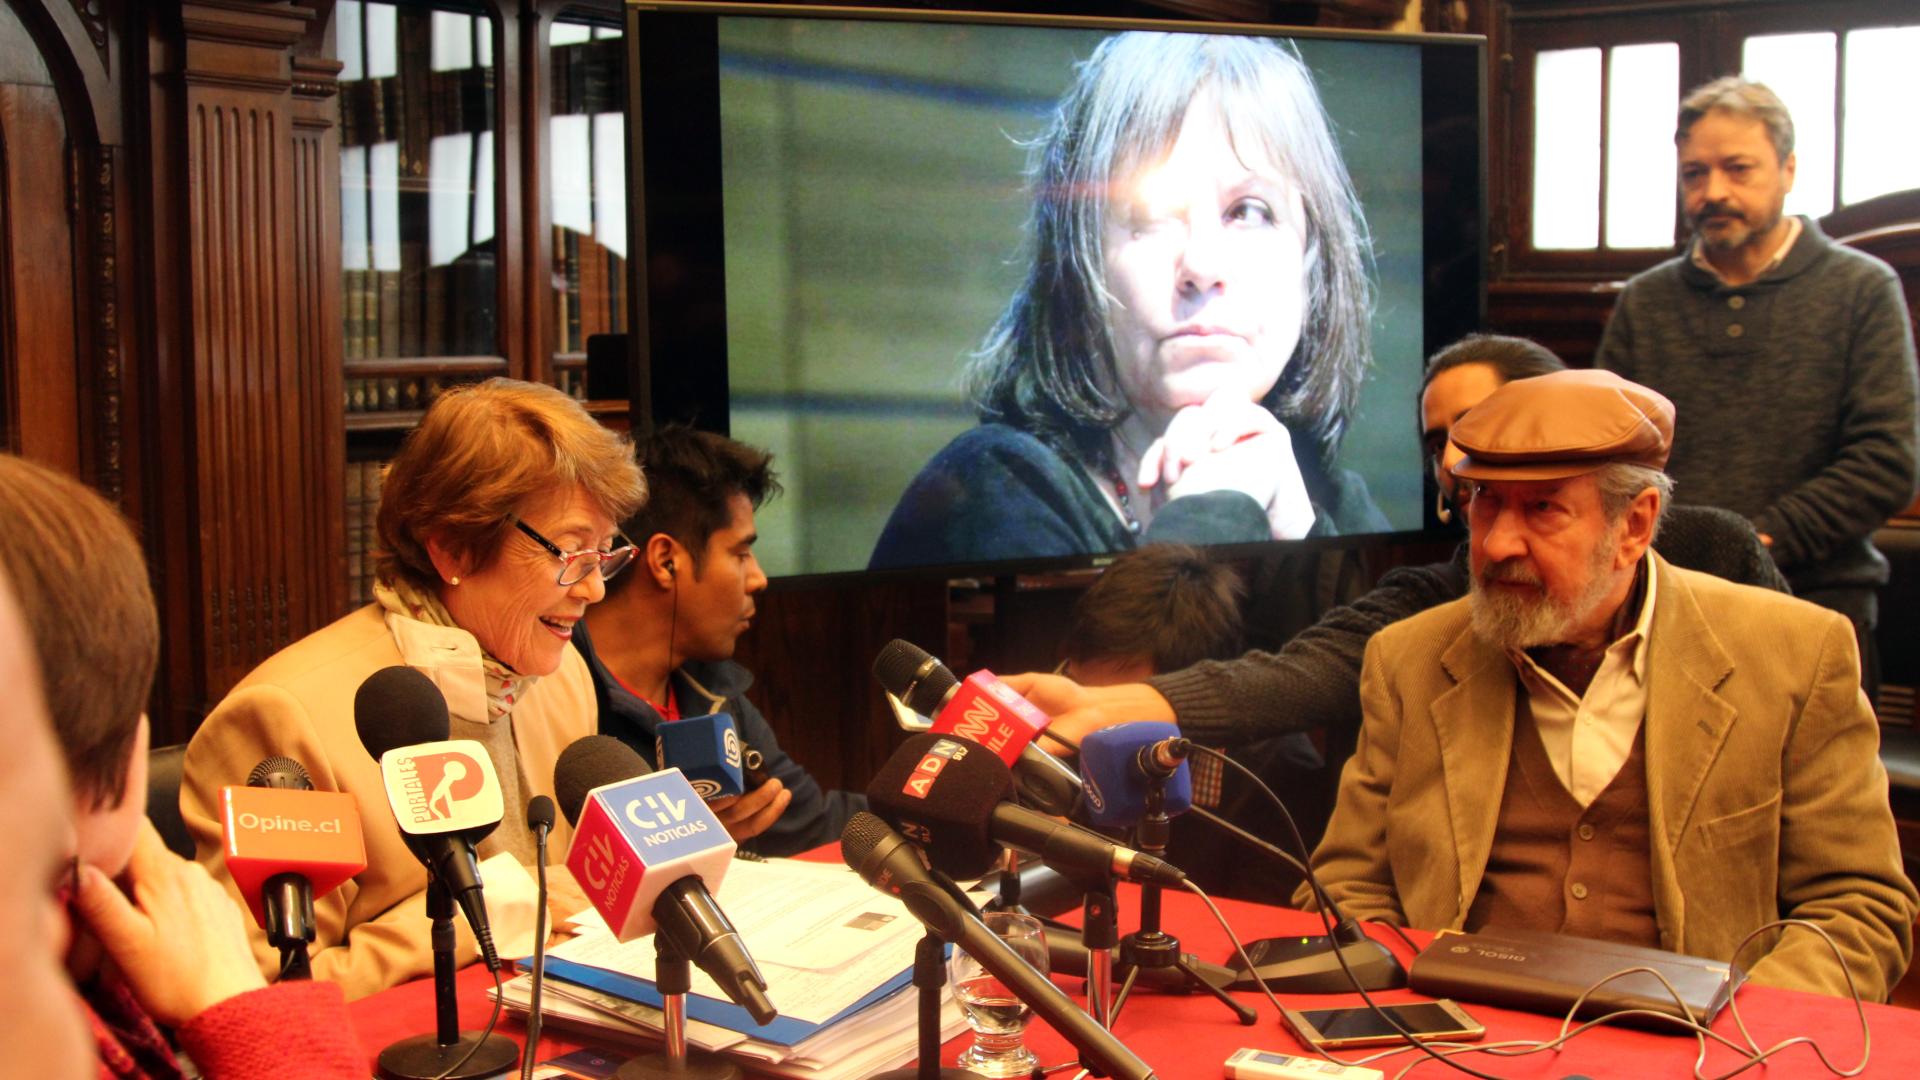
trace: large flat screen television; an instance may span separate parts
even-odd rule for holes
[[[1435,525],[1414,414],[1423,357],[1482,323],[1484,245],[1482,39],[1255,26],[749,5],[647,3],[628,8],[630,215],[639,419],[690,422],[772,450],[785,492],[759,512],[760,561],[777,578],[873,570],[976,574],[1095,564],[1147,538],[1233,545],[1418,533]]]

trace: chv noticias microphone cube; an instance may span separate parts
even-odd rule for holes
[[[664,887],[689,874],[697,875],[711,891],[717,891],[737,847],[723,825],[678,769],[670,769],[593,789],[587,794],[567,857],[567,866],[582,889],[619,939],[625,941],[654,931],[653,907]]]

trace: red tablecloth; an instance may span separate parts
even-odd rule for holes
[[[1304,1051],[1261,994],[1238,994],[1260,1014],[1254,1027],[1242,1027],[1211,997],[1135,993],[1121,1014],[1115,1033],[1166,1080],[1223,1077],[1222,1062],[1235,1049],[1248,1046],[1291,1053]],[[1688,1077],[1697,1051],[1694,1040],[1682,1036],[1609,1028],[1582,1034],[1563,1050],[1510,1060],[1471,1054],[1464,1059],[1476,1069],[1503,1077],[1556,1079],[1578,1074],[1594,1078]],[[1744,1019],[1762,1048],[1800,1034],[1818,1039],[1830,1058],[1843,1068],[1858,1062],[1861,1046],[1852,1004],[1844,999],[1750,986],[1737,995]],[[370,1063],[381,1048],[398,1039],[432,1030],[432,984],[425,979],[354,1003],[351,1010]],[[1865,1075],[1909,1079],[1920,1059],[1920,1012],[1869,1004],[1872,1054]],[[1194,896],[1169,893],[1166,898],[1166,927],[1180,937],[1184,948],[1208,960],[1223,962],[1230,950],[1227,937]],[[1246,903],[1219,902],[1241,940],[1319,931],[1318,916]],[[1550,1039],[1560,1024],[1552,1018],[1467,1003],[1466,1009],[1489,1029],[1487,1039]],[[460,974],[460,1011],[464,1030],[482,1027],[490,1010],[489,977],[477,966]],[[1796,1045],[1742,1076],[1803,1078],[1828,1075],[1808,1047]],[[1074,1057],[1066,1043],[1038,1020],[1028,1032],[1028,1043],[1047,1065]],[[1357,995],[1282,996],[1288,1006],[1318,1008],[1360,1003]],[[541,1061],[582,1045],[575,1037],[548,1031],[542,1037]],[[1715,1044],[1707,1057],[1707,1076],[1721,1075],[1738,1065],[1738,1055]],[[1124,932],[1138,921],[1137,892],[1122,892],[1121,925]],[[1461,1075],[1430,1061],[1413,1071],[1415,1077]],[[1738,1040],[1732,1017],[1723,1012],[1713,1029]],[[1406,946],[1386,931],[1374,930],[1408,963]],[[945,1059],[950,1064],[970,1037],[964,1035],[945,1046]],[[1380,1001],[1422,1000],[1405,990],[1374,995]],[[504,1018],[500,1030],[518,1039],[525,1033],[519,1023]],[[1392,1075],[1412,1054],[1373,1065]],[[1061,986],[1078,993],[1079,979],[1060,978]]]

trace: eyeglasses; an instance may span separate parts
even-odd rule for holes
[[[611,580],[633,561],[638,550],[624,537],[617,537],[622,543],[610,550],[588,550],[570,553],[563,550],[517,517],[513,517],[515,527],[563,563],[555,582],[561,586],[570,586],[580,582],[590,573],[598,569],[603,582]]]

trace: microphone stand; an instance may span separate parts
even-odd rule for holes
[[[1087,977],[1088,1013],[1096,1023],[1110,1030],[1115,1016],[1112,1004],[1112,972],[1113,952],[1118,940],[1117,905],[1112,877],[1090,885],[1083,898],[1082,943],[1088,954],[1088,970]]]
[[[941,1065],[941,1014],[942,992],[945,986],[945,944],[938,935],[928,929],[916,946],[912,979],[918,995],[917,1033],[918,1037],[918,1060],[914,1066],[877,1074],[872,1080],[984,1080],[979,1075],[970,1071]]]
[[[495,1033],[481,1041],[479,1033],[462,1033],[459,1029],[455,980],[455,904],[450,892],[437,877],[429,879],[426,896],[427,912],[431,919],[431,942],[433,954],[436,1015],[436,1034],[407,1037],[388,1046],[378,1057],[378,1074],[381,1080],[468,1080],[495,1075],[512,1068],[519,1061],[520,1049],[511,1038]]]
[[[267,916],[267,940],[278,949],[280,957],[280,981],[311,979],[308,947],[316,938],[316,926],[311,887],[302,875],[290,872],[272,876],[263,885],[263,906]]]
[[[1162,930],[1161,912],[1163,887],[1150,882],[1142,884],[1140,929],[1123,937],[1120,943],[1120,965],[1125,972],[1124,981],[1111,1008],[1116,1019],[1142,970],[1173,968],[1186,976],[1186,989],[1203,988],[1234,1013],[1242,1026],[1252,1026],[1257,1018],[1253,1009],[1229,996],[1223,988],[1234,981],[1234,972],[1222,966],[1202,963],[1181,953],[1178,939]],[[1170,818],[1165,809],[1165,777],[1149,772],[1143,817],[1136,828],[1135,847],[1146,854],[1164,858],[1170,837]]]
[[[686,1037],[686,994],[691,990],[691,960],[664,930],[655,930],[656,955],[655,982],[662,995],[664,1048],[628,1060],[614,1075],[614,1080],[743,1080],[742,1070],[731,1061],[719,1055],[701,1051],[689,1052]]]
[[[541,1033],[549,893],[547,877],[548,841],[549,827],[543,823],[533,827],[536,843],[536,865],[537,881],[535,939],[535,951],[532,959],[530,1007],[526,1022],[526,1038],[521,1071],[521,1080],[532,1080]],[[551,806],[546,812],[551,820]]]
[[[998,910],[1024,914],[1030,914],[1022,902],[1022,882],[1020,876],[1019,856],[1014,849],[1008,848],[1005,852],[1005,860],[998,883]]]

